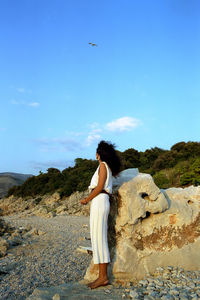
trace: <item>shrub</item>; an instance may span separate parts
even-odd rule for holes
[[[129,148],[123,152],[117,151],[122,163],[122,169],[133,168],[139,167],[140,171],[151,174],[154,179],[156,184],[161,188],[166,188],[174,185],[177,186],[183,186],[189,184],[200,184],[200,142],[181,142],[172,146],[170,150],[166,150],[156,147],[147,150],[143,152],[139,152],[133,148]],[[61,171],[55,168],[49,168],[46,173],[41,173],[37,176],[33,176],[29,178],[20,186],[13,186],[8,192],[7,196],[13,195],[25,197],[34,197],[38,195],[43,195],[47,193],[51,194],[58,191],[62,197],[71,195],[74,191],[82,191],[86,190],[90,182],[92,176],[98,165],[97,161],[84,159],[80,158],[76,158],[74,167],[69,167]]]
[[[160,172],[159,172],[157,173],[153,176],[153,177],[155,184],[160,188],[168,188],[169,186],[169,181],[167,177],[164,173]]]

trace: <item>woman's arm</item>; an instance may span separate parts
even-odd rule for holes
[[[107,170],[105,164],[101,162],[100,164],[99,171],[99,177],[98,184],[95,188],[90,194],[89,196],[85,198],[80,201],[81,204],[86,204],[99,194],[104,188],[105,183],[107,178]]]

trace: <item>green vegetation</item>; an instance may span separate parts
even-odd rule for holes
[[[200,185],[200,142],[181,142],[172,146],[170,150],[161,149],[157,147],[149,149],[143,152],[140,152],[132,148],[128,149],[123,152],[118,151],[122,164],[122,170],[129,168],[139,168],[140,172],[148,173],[152,175],[156,184],[161,188],[168,188],[173,186],[180,187],[178,186],[196,185]],[[78,158],[75,161],[75,166],[66,168],[62,172],[54,168],[49,168],[46,173],[41,173],[37,176],[33,176],[29,178],[20,186],[15,186],[8,191],[8,196],[12,195],[26,197],[31,197],[48,193],[53,193],[56,191],[60,192],[61,197],[70,195],[75,191],[82,191],[86,190],[90,182],[92,176],[98,165],[97,161]]]
[[[90,160],[78,158],[75,161],[75,167],[69,167],[65,169],[61,172],[55,168],[49,168],[46,173],[41,173],[37,176],[33,176],[29,178],[25,181],[23,185],[19,186],[15,186],[11,188],[8,192],[8,196],[12,195],[26,197],[33,197],[39,195],[43,195],[48,193],[51,194],[57,191],[60,193],[61,197],[71,195],[75,191],[82,191],[86,190],[90,182],[92,176],[98,165],[97,161]]]

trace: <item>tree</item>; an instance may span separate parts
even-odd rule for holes
[[[166,152],[167,151],[160,148],[156,147],[153,148],[149,149],[148,148],[145,152],[141,152],[140,160],[141,164],[141,168],[142,170],[146,170],[150,168],[152,168],[153,165],[155,160],[162,154]]]
[[[162,172],[157,172],[159,173],[156,173],[153,177],[155,184],[160,188],[168,188],[169,186],[169,181],[166,175]]]
[[[175,151],[179,152],[184,150],[186,143],[184,142],[180,142],[175,144],[171,147],[172,152],[173,151]]]
[[[140,153],[136,150],[132,148],[130,148],[122,152],[120,156],[122,163],[124,169],[131,168],[135,168],[140,166]]]

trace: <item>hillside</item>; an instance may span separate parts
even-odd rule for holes
[[[7,193],[10,188],[14,186],[18,186],[23,184],[26,180],[28,178],[33,175],[25,174],[15,173],[7,172],[3,172],[5,173],[0,173],[0,198],[4,197]]]
[[[190,185],[200,185],[200,142],[180,142],[172,146],[170,150],[167,150],[156,147],[140,152],[133,148],[128,149],[123,152],[118,151],[118,154],[121,160],[122,165],[121,170],[132,168],[138,168],[140,172],[147,173],[152,175],[157,186],[160,188],[178,187]],[[12,195],[24,197],[33,197],[37,195],[53,194],[55,192],[59,192],[60,196],[70,196],[73,192],[86,190],[88,186],[92,176],[98,165],[97,161],[78,158],[75,161],[75,166],[66,168],[61,172],[60,170],[53,168],[49,168],[46,173],[41,173],[37,176],[33,176],[25,181],[23,185],[9,189],[8,196]]]

